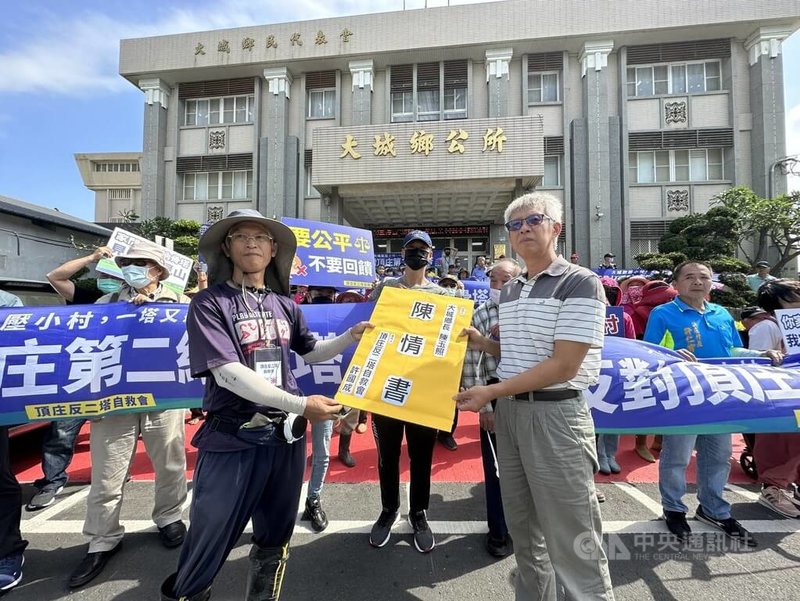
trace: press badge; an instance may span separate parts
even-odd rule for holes
[[[282,353],[280,348],[276,347],[256,349],[253,352],[253,368],[255,372],[265,379],[269,383],[278,387],[282,386]]]

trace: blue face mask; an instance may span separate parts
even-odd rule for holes
[[[123,277],[128,285],[136,289],[140,289],[144,288],[150,284],[151,280],[149,276],[149,267],[144,266],[129,265],[121,268]]]
[[[97,289],[106,294],[119,292],[121,288],[122,283],[121,281],[107,278],[98,278],[96,282]]]

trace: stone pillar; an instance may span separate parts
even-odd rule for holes
[[[785,156],[785,114],[781,47],[783,42],[793,31],[784,27],[762,27],[749,36],[745,43],[745,48],[748,52],[750,68],[750,99],[752,118],[751,150],[752,156],[752,189],[761,196],[776,196],[787,191],[786,179],[774,165],[776,161]]]
[[[141,90],[145,92],[145,102],[143,136],[143,153],[141,175],[142,182],[141,193],[141,220],[151,219],[161,216],[165,216],[165,170],[164,154],[166,144],[167,122],[167,112],[171,89],[166,83],[157,78],[140,79],[138,85]]]
[[[619,243],[620,238],[616,238],[617,244],[612,243],[612,219],[619,211],[612,211],[611,182],[610,131],[607,65],[608,56],[614,47],[613,40],[585,42],[580,55],[582,79],[585,132],[583,151],[579,153],[574,149],[575,162],[574,169],[576,181],[579,170],[584,172],[586,180],[583,195],[578,194],[580,187],[577,180],[573,197],[576,219],[576,231],[583,231],[587,233],[589,255],[583,259],[585,265],[599,264],[604,253],[614,251],[616,255],[624,256]],[[585,220],[583,224],[577,223],[578,219]],[[580,169],[578,163],[583,163]]]
[[[516,258],[516,255],[511,247],[508,233],[503,225],[492,223],[490,226],[489,243],[490,245],[487,253],[492,259],[496,259],[495,254],[494,256],[495,245],[502,245],[505,247],[504,252],[506,258]],[[501,212],[499,218],[501,221],[503,216]]]
[[[352,92],[353,98],[352,107],[352,125],[367,125],[371,123],[371,103],[373,87],[374,68],[373,59],[368,60],[350,61],[349,66],[352,78]]]
[[[286,67],[264,69],[263,75],[268,87],[264,95],[266,108],[263,123],[263,131],[267,134],[260,139],[258,210],[267,217],[278,217],[296,214],[296,207],[291,206],[291,194],[287,195],[289,186],[296,190],[297,180],[287,181],[287,153],[289,149],[287,145],[289,126],[289,102],[292,77]],[[296,191],[294,201],[296,205]]]
[[[510,83],[509,66],[514,50],[510,49],[489,50],[485,52],[486,64],[486,73],[488,88],[488,116],[492,118],[509,116]]]

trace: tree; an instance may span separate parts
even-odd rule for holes
[[[199,238],[198,236],[200,225],[197,221],[189,220],[173,220],[166,217],[158,217],[136,224],[136,232],[141,236],[153,241],[157,235],[174,240],[174,251],[196,259],[198,252]]]
[[[118,216],[123,219],[123,223],[133,223],[137,221],[140,217],[133,209],[123,209],[118,212]]]
[[[800,192],[796,191],[789,195],[783,194],[772,199],[762,198],[745,186],[737,186],[715,196],[715,204],[732,210],[737,217],[737,245],[751,264],[767,258],[769,246],[773,246],[779,253],[779,259],[773,266],[773,272],[778,275],[786,264],[800,256]],[[750,253],[745,241],[753,240],[755,251]]]
[[[720,274],[720,281],[726,286],[721,289],[714,289],[711,293],[711,300],[716,303],[732,307],[741,307],[754,304],[755,296],[746,284],[745,276],[750,270],[750,265],[735,258],[736,248],[740,238],[740,217],[734,209],[724,206],[715,206],[703,214],[693,214],[673,220],[670,224],[668,231],[659,242],[659,253],[645,253],[634,257],[642,268],[659,272],[670,271],[677,265],[687,260],[695,260],[709,263],[714,273]]]
[[[730,209],[721,207],[714,207],[704,214],[694,214],[676,219],[670,223],[669,230],[661,239],[659,243],[659,253],[682,253],[687,259],[707,260],[717,257],[734,256],[738,239],[738,215]]]

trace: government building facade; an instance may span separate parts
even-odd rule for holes
[[[121,41],[120,74],[144,92],[144,138],[137,214],[211,222],[238,208],[253,207],[270,216],[287,216],[347,224],[372,230],[378,252],[397,252],[408,227],[429,229],[437,247],[456,246],[469,264],[480,254],[496,256],[510,252],[502,211],[514,197],[532,189],[545,190],[564,200],[565,210],[560,252],[579,252],[582,265],[598,265],[604,252],[614,251],[619,265],[635,266],[634,255],[654,250],[672,218],[707,210],[715,195],[734,185],[748,185],[760,194],[785,192],[785,180],[773,166],[786,154],[782,42],[800,27],[800,11],[795,0],[746,1],[732,0],[614,0],[508,1],[325,19],[127,40]]]

